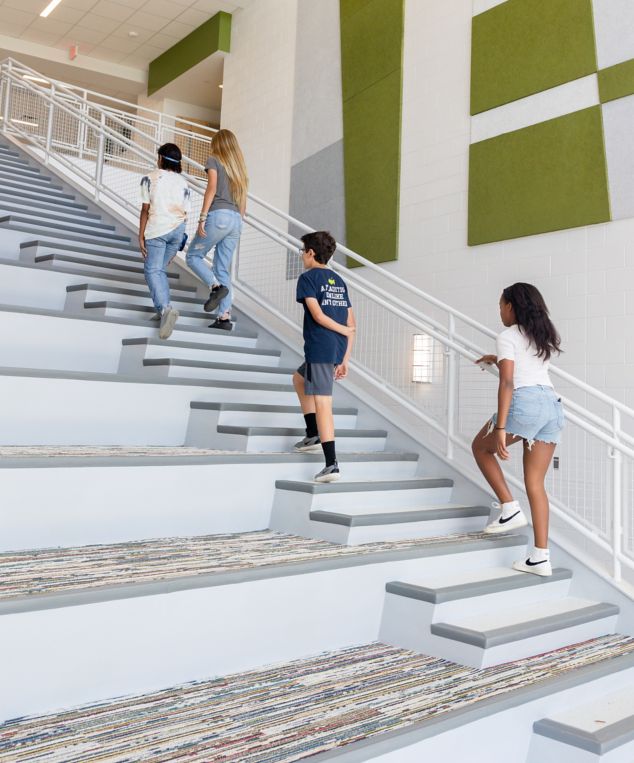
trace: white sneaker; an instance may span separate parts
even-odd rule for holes
[[[169,338],[179,317],[179,312],[171,307],[167,307],[162,314],[159,331],[159,338],[164,340]]]
[[[526,572],[546,577],[552,575],[552,567],[549,559],[532,562],[529,556],[525,561],[518,560],[513,563],[513,569],[523,572]]]
[[[511,513],[508,517],[504,518],[502,513],[496,520],[490,522],[484,529],[484,533],[491,534],[495,534],[507,532],[526,526],[528,523],[524,514],[518,504],[515,512]],[[501,505],[497,503],[493,503],[493,508],[500,509]]]

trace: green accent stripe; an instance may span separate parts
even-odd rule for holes
[[[149,66],[148,79],[148,95],[152,94],[190,69],[217,51],[229,52],[231,39],[231,14],[221,11],[200,26],[151,62]]]
[[[404,17],[404,0],[340,0],[345,185],[346,205],[346,244],[375,263],[397,259],[399,212],[403,29]]]
[[[598,77],[600,101],[603,103],[634,94],[634,59],[620,63],[598,72]]]
[[[470,149],[469,202],[469,223],[468,244],[474,245],[608,221],[610,217],[609,198],[601,108],[599,105],[473,144]]]
[[[509,0],[473,18],[472,29],[471,90],[471,113],[476,114],[587,75],[597,71],[593,17],[591,0]]]

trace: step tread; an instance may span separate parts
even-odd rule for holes
[[[430,630],[433,634],[485,649],[544,634],[612,616],[619,614],[619,607],[613,604],[568,597],[553,601],[545,601],[515,609],[480,615],[456,620],[452,622],[433,623]]]
[[[193,401],[189,406],[193,409],[228,411],[245,411],[284,413],[293,413],[302,414],[301,407],[297,405],[264,405],[240,403],[222,403]],[[355,408],[333,408],[333,415],[357,415],[359,410]]]
[[[266,357],[279,357],[282,353],[277,350],[272,350],[256,348],[234,347],[227,345],[211,345],[202,343],[177,341],[169,339],[167,340],[156,339],[148,337],[132,338],[122,340],[123,346],[132,346],[141,345],[162,347],[170,349],[170,347],[214,352],[218,351]],[[233,330],[230,335],[234,334]]]
[[[38,210],[32,214],[36,214],[41,218],[53,218],[57,220],[72,220],[75,224],[79,224],[83,221],[88,225],[107,228],[114,230],[114,226],[100,223],[101,218],[96,215],[91,215],[81,210],[70,209],[66,211],[51,208],[44,205],[38,204]],[[0,194],[0,211],[27,211],[20,208],[22,206],[26,206],[26,202],[22,202],[19,200],[5,200]]]
[[[94,234],[83,232],[83,225],[61,222],[59,224],[49,223],[48,221],[40,222],[32,217],[14,214],[8,215],[0,215],[0,223],[13,223],[22,224],[39,228],[46,228],[48,235],[54,235],[58,229],[61,236],[66,237],[67,231],[89,238],[93,238],[96,243],[111,246],[111,242],[121,242],[121,246],[125,248],[125,242],[131,242],[131,236],[114,233],[114,226],[108,226],[112,231],[97,232]]]
[[[418,478],[403,480],[380,480],[376,481],[319,483],[285,480],[276,480],[275,489],[315,494],[388,491],[399,490],[413,490],[446,487],[453,487],[454,481],[448,478]]]
[[[147,289],[143,290],[120,287],[108,286],[101,286],[97,284],[74,284],[66,287],[67,293],[84,292],[95,292],[99,294],[116,294],[150,299],[150,295]],[[201,304],[201,299],[195,296],[184,296],[178,297],[179,301],[195,304]],[[191,291],[195,293],[196,289],[192,286]]]
[[[443,506],[434,506],[418,509],[401,509],[397,511],[386,511],[382,509],[374,511],[361,509],[358,513],[323,510],[315,510],[309,512],[310,520],[350,527],[389,525],[471,517],[483,517],[489,515],[489,509],[485,507],[473,506],[462,506],[451,504]],[[339,436],[339,429],[336,435]]]
[[[436,604],[506,591],[515,590],[571,579],[572,571],[562,568],[555,568],[551,577],[543,577],[528,574],[513,570],[494,570],[494,576],[457,584],[445,585],[424,585],[403,581],[391,581],[386,584],[386,592]]]
[[[284,368],[279,367],[253,364],[238,364],[223,362],[203,361],[186,359],[170,358],[145,358],[143,361],[143,366],[161,366],[224,370],[238,370],[242,372],[250,372],[265,373],[287,377],[292,375],[294,369]]]
[[[222,433],[231,434],[236,434],[248,436],[286,436],[301,437],[305,435],[306,428],[257,426],[227,425],[218,425],[217,430]],[[385,430],[363,429],[344,429],[338,428],[336,432],[337,438],[343,437],[386,438],[388,433]],[[231,368],[240,368],[240,366],[231,366]]]
[[[135,273],[144,273],[142,265],[137,267],[130,265],[120,264],[88,259],[90,255],[86,254],[85,258],[75,257],[69,255],[50,253],[35,256],[35,263],[46,262],[68,262],[113,270],[117,271]],[[179,280],[179,274],[167,273],[168,279]]]
[[[58,208],[83,211],[88,211],[88,205],[73,201],[74,197],[62,198],[57,201],[53,201],[47,194],[39,193],[35,190],[31,192],[24,189],[11,191],[11,194],[7,194],[3,187],[0,191],[0,198],[4,199],[7,198],[25,203],[35,201],[45,204],[47,208]]]

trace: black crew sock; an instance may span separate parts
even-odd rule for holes
[[[318,435],[318,431],[316,417],[316,413],[309,413],[304,415],[306,426],[306,435],[308,438],[317,437]]]
[[[325,458],[326,462],[326,467],[330,466],[336,463],[335,441],[334,440],[330,441],[321,443]]]

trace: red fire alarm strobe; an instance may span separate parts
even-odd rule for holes
[[[79,47],[78,44],[74,44],[69,47],[69,56],[70,60],[74,60],[77,56],[79,51]]]

